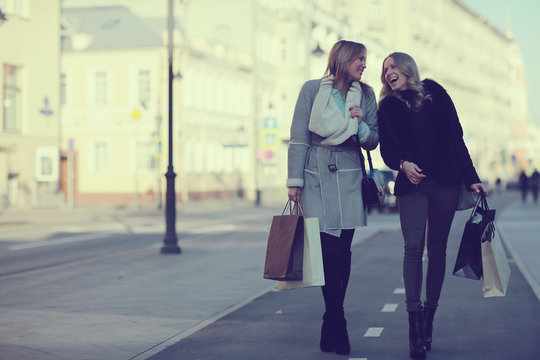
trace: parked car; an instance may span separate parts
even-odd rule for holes
[[[395,171],[389,170],[373,170],[381,174],[383,178],[384,201],[382,205],[378,207],[376,206],[368,206],[368,213],[376,209],[377,209],[379,213],[384,213],[385,211],[392,212],[397,212],[397,198],[394,194],[394,190],[396,175]]]

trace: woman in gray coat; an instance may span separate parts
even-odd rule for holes
[[[361,188],[362,174],[359,151],[359,145],[368,151],[376,148],[378,141],[377,112],[376,99],[372,88],[359,81],[366,66],[366,47],[359,43],[342,40],[334,45],[329,55],[328,64],[324,78],[307,81],[301,89],[294,112],[288,154],[288,176],[287,183],[289,200],[300,201],[306,217],[318,217],[320,225],[325,281],[322,291],[325,303],[325,310],[321,332],[320,347],[322,351],[348,355],[350,350],[343,305],[350,273],[352,239],[356,228],[366,226],[366,212],[362,201]]]

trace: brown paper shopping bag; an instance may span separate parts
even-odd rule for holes
[[[303,216],[299,214],[298,207],[296,204],[293,208],[289,200],[282,214],[283,215],[274,216],[272,222],[268,238],[265,265],[263,278],[282,281],[289,280],[302,280],[303,247],[304,245],[304,228]],[[289,215],[284,215],[287,208],[289,209]]]
[[[280,281],[277,284],[278,290],[284,290],[316,286],[324,286],[325,284],[321,244],[320,235],[319,222],[318,218],[304,218],[304,238],[303,261],[303,276],[302,280]]]

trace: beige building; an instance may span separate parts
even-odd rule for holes
[[[285,197],[286,157],[290,123],[299,89],[305,80],[322,76],[330,47],[341,38],[363,42],[368,47],[368,66],[363,79],[379,93],[381,63],[390,51],[407,51],[417,60],[422,76],[434,78],[446,88],[455,102],[465,133],[465,138],[481,177],[491,182],[497,177],[511,178],[516,170],[514,158],[527,157],[512,139],[525,132],[527,120],[526,91],[521,55],[515,43],[457,0],[296,0],[232,0],[226,1],[199,0],[176,2],[175,73],[179,74],[174,84],[174,169],[177,174],[176,189],[181,200],[237,195],[258,198],[274,190]],[[64,9],[64,25],[62,61],[62,150],[69,154],[69,144],[73,145],[76,196],[79,201],[102,199],[137,203],[138,199],[158,201],[164,182],[167,160],[167,75],[164,14],[158,18],[147,18],[148,14],[156,15],[156,9],[139,1],[129,10],[124,7]],[[375,164],[380,167],[385,166],[375,150]],[[131,3],[119,0],[104,3]],[[156,149],[160,138],[162,152]]]
[[[59,83],[60,54],[59,21],[60,9],[59,0],[0,0],[0,9],[5,18],[0,20],[0,75],[2,106],[0,113],[0,209],[9,206],[20,206],[24,207],[57,205],[61,203],[61,198],[58,194],[60,161],[59,150]]]
[[[168,70],[166,22],[163,18],[142,19],[124,7],[101,7],[95,8],[65,9],[63,13],[62,70],[62,147],[68,154],[72,148],[74,163],[74,202],[106,201],[137,204],[142,201],[159,203],[163,196],[168,158]],[[173,155],[177,194],[181,200],[213,196],[229,196],[245,186],[251,168],[249,151],[252,147],[252,96],[250,90],[253,76],[250,64],[240,52],[195,39],[192,46],[184,46],[186,30],[179,25],[175,31],[173,114]]]
[[[498,177],[509,178],[517,171],[508,160],[519,151],[511,146],[512,138],[520,135],[527,120],[527,95],[522,58],[518,47],[511,39],[457,0],[399,0],[361,0],[350,2],[358,14],[362,8],[368,19],[357,24],[359,32],[369,38],[375,39],[386,52],[400,51],[408,53],[416,59],[422,77],[433,78],[445,87],[455,103],[465,135],[465,140],[481,178],[492,183]],[[380,90],[380,79],[371,84]],[[382,60],[377,62],[379,77]],[[387,16],[387,14],[399,14],[399,16]]]

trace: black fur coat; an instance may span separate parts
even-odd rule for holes
[[[380,147],[383,159],[387,166],[395,170],[399,170],[400,160],[406,160],[416,163],[427,177],[442,183],[452,185],[459,185],[464,182],[467,186],[480,181],[473,164],[463,139],[463,133],[454,104],[444,88],[434,81],[426,78],[423,82],[425,91],[431,95],[431,100],[425,100],[420,111],[411,111],[402,99],[411,100],[414,93],[410,90],[406,90],[400,93],[401,98],[393,95],[385,97],[380,103],[378,112]],[[395,195],[404,195],[416,187],[409,181],[403,172],[399,172],[396,182]]]

